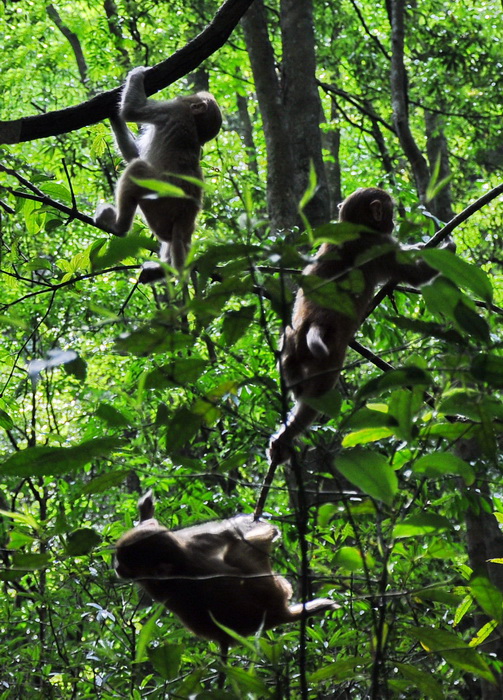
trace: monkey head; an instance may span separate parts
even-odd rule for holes
[[[187,103],[194,118],[199,140],[201,145],[215,138],[219,132],[222,125],[222,115],[218,105],[212,94],[202,91],[195,94],[179,98]]]
[[[138,580],[151,578],[158,579],[171,574],[174,568],[179,568],[183,563],[183,552],[166,527],[160,525],[154,517],[154,505],[151,490],[138,501],[140,517],[140,523],[134,528],[125,533],[117,542],[114,560],[114,567],[119,578]]]
[[[380,233],[391,234],[393,229],[393,201],[390,195],[382,189],[373,187],[369,188],[359,188],[345,199],[339,206],[339,221],[363,225]]]

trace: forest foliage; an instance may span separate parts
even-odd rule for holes
[[[499,699],[503,688],[503,509],[501,448],[503,368],[502,191],[502,8],[499,2],[312,0],[203,0],[92,0],[52,3],[19,1],[0,4],[2,58],[0,118],[0,479],[0,631],[0,700],[26,697],[27,687],[48,698],[448,698]],[[335,222],[338,202],[358,187],[381,186],[398,202],[396,234],[400,241],[425,244],[454,216],[474,205],[452,228],[457,254],[432,248],[419,253],[440,274],[420,291],[403,286],[381,293],[347,354],[340,386],[319,400],[323,415],[297,443],[293,462],[277,470],[264,510],[283,535],[273,554],[274,569],[291,581],[296,601],[304,594],[333,598],[341,609],[299,625],[285,626],[241,641],[222,665],[216,644],[192,637],[173,615],[143,599],[131,583],[117,580],[112,566],[113,544],[137,520],[137,497],[152,488],[160,522],[174,528],[253,511],[267,470],[267,444],[292,405],[276,369],[281,333],[288,321],[300,274],[322,241],[343,235]],[[184,272],[169,271],[165,285],[138,285],[141,264],[157,255],[157,243],[139,215],[126,239],[116,239],[95,227],[92,217],[98,201],[111,201],[122,168],[105,115],[116,104],[120,87],[132,66],[158,66],[156,99],[210,88],[224,112],[224,129],[203,149],[204,205]],[[191,44],[228,7],[226,28]],[[73,129],[67,108],[77,106],[84,125]],[[35,137],[39,116],[50,135]]]

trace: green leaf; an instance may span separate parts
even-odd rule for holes
[[[192,347],[194,342],[192,337],[182,333],[172,333],[168,327],[161,325],[147,325],[117,339],[114,344],[114,350],[119,353],[124,354],[128,353],[139,357],[179,350],[189,346]]]
[[[459,327],[465,331],[471,336],[485,343],[489,343],[490,335],[489,327],[486,321],[461,299],[454,308],[453,320],[457,323]]]
[[[421,255],[427,263],[439,271],[457,285],[470,290],[476,295],[488,303],[492,303],[493,292],[491,283],[486,273],[477,265],[468,263],[460,257],[448,250],[442,249],[426,249],[421,251]]]
[[[361,551],[355,547],[343,546],[338,549],[331,562],[332,566],[345,569],[352,572],[361,571],[364,569],[364,563]],[[372,563],[370,559],[366,557],[367,564]]]
[[[116,265],[120,262],[128,258],[136,258],[146,250],[153,252],[157,251],[157,243],[150,237],[132,234],[129,234],[123,238],[114,237],[106,241],[105,245],[93,249],[90,253],[89,257],[92,271],[102,270]]]
[[[321,397],[317,398],[311,397],[305,399],[305,403],[314,408],[319,412],[336,419],[339,415],[342,404],[342,397],[340,392],[336,389],[331,389]]]
[[[476,380],[486,382],[495,388],[503,388],[503,357],[482,353],[473,358],[470,368],[470,372]]]
[[[360,657],[348,657],[320,668],[313,672],[308,674],[308,681],[312,684],[316,684],[325,682],[331,680],[335,682],[342,682],[346,680],[355,679],[361,677],[361,673],[364,667],[369,666],[371,662],[370,658]]]
[[[104,437],[87,441],[72,447],[48,447],[44,446],[28,448],[14,454],[0,465],[0,474],[22,477],[39,476],[58,476],[78,470],[94,459],[107,457],[110,453],[126,445],[127,441],[112,437]]]
[[[127,477],[131,470],[127,469],[125,470],[119,470],[108,472],[97,477],[96,477],[84,485],[78,492],[83,495],[88,495],[106,492],[112,488],[121,484]]]
[[[96,416],[106,422],[109,427],[116,428],[125,427],[131,425],[130,420],[122,413],[112,405],[102,401],[99,405],[95,413]]]
[[[317,305],[324,308],[332,309],[350,318],[355,318],[356,314],[353,297],[342,285],[330,280],[323,279],[316,275],[302,275],[300,281],[300,285],[306,296],[309,299]]]
[[[335,459],[335,466],[343,475],[349,481],[363,492],[376,499],[382,501],[390,506],[398,489],[398,481],[395,473],[388,464],[386,459],[381,455],[375,452],[361,448],[356,448],[349,450],[345,450]]]
[[[183,645],[175,644],[165,643],[157,647],[149,649],[147,651],[148,658],[160,676],[166,680],[172,680],[178,675],[182,653],[184,649]]]
[[[136,651],[135,662],[142,662],[146,660],[147,656],[147,647],[150,642],[157,635],[157,620],[162,615],[165,610],[164,606],[160,603],[155,606],[154,611],[142,628],[138,636]]]
[[[68,375],[73,376],[78,380],[82,382],[86,380],[87,374],[87,363],[79,356],[75,358],[75,359],[65,363],[64,366],[64,370]]]
[[[194,413],[185,407],[180,407],[173,416],[167,425],[166,430],[166,447],[168,454],[174,455],[185,445],[191,440],[201,427],[203,421],[201,416]]]
[[[415,666],[408,664],[396,663],[396,666],[401,675],[412,682],[411,691],[418,689],[422,692],[423,696],[429,700],[445,700],[445,696],[440,684],[436,682],[430,673],[421,670]]]
[[[363,386],[357,394],[358,400],[365,398],[372,395],[379,395],[391,389],[399,387],[424,386],[428,386],[432,384],[432,379],[430,374],[421,368],[414,366],[409,366],[388,371],[378,377],[372,379]]]
[[[12,556],[12,565],[14,569],[29,570],[47,569],[51,562],[51,558],[49,554],[45,553],[14,553]]]
[[[379,441],[390,437],[394,435],[395,431],[387,427],[374,427],[372,428],[364,428],[360,430],[352,432],[345,436],[342,442],[342,446],[346,448]]]
[[[0,427],[1,427],[6,430],[10,430],[14,427],[14,423],[12,419],[8,413],[2,409],[0,409]]]
[[[194,384],[201,375],[206,367],[208,363],[206,359],[195,357],[188,358],[175,358],[168,364],[156,368],[147,374],[144,379],[144,387],[147,389],[154,389],[161,390],[168,387],[183,386],[186,384]]]
[[[494,619],[500,624],[503,620],[503,595],[499,589],[485,576],[476,575],[471,578],[469,586],[472,594],[474,598],[487,615]]]
[[[79,556],[87,554],[101,542],[101,537],[94,529],[88,528],[81,528],[68,534],[66,545],[66,554],[73,556]]]
[[[156,194],[148,195],[144,195],[142,199],[150,199],[160,197],[189,198],[188,197],[182,188],[169,182],[163,180],[151,179],[142,179],[131,177],[132,181],[140,186],[150,190]]]
[[[242,306],[239,310],[231,311],[226,312],[223,320],[222,331],[223,340],[226,346],[229,347],[235,344],[244,334],[254,319],[255,309],[254,305]]]
[[[434,513],[424,512],[405,519],[404,521],[396,525],[393,530],[393,538],[400,538],[420,536],[452,529],[452,523],[445,517]]]
[[[475,473],[473,469],[467,462],[448,452],[444,453],[437,452],[422,456],[410,465],[415,473],[423,474],[428,477],[433,478],[441,477],[447,475],[452,475],[461,476],[467,485],[471,485],[475,479]]]
[[[236,683],[242,693],[250,693],[255,695],[255,697],[264,698],[272,697],[271,693],[263,681],[258,677],[254,668],[248,670],[235,666],[225,666],[225,671],[227,678],[228,678]]]

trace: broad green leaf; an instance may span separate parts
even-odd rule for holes
[[[462,329],[467,332],[470,336],[483,342],[488,344],[490,337],[490,333],[488,324],[481,316],[462,300],[460,300],[454,309],[453,319],[458,325]]]
[[[299,282],[306,297],[321,307],[331,309],[351,318],[354,318],[356,314],[353,297],[342,285],[329,280],[323,279],[316,275],[303,275]]]
[[[360,400],[368,396],[375,395],[379,395],[391,389],[399,387],[422,386],[428,386],[432,384],[432,379],[429,373],[421,368],[414,366],[409,366],[391,370],[367,382],[359,391],[357,396]]]
[[[429,700],[445,700],[445,696],[443,692],[442,687],[432,676],[432,674],[421,670],[417,667],[409,664],[396,663],[396,667],[403,677],[412,682],[411,691],[418,689],[423,693],[423,697]]]
[[[474,598],[487,615],[494,619],[500,624],[503,620],[503,595],[499,589],[486,577],[482,576],[474,576],[470,581],[469,587]]]
[[[319,412],[329,416],[332,418],[336,418],[339,416],[342,403],[342,397],[340,392],[336,389],[331,389],[321,397],[317,398],[306,398],[305,403],[314,408]]]
[[[342,446],[346,448],[379,441],[390,437],[394,435],[395,431],[386,427],[375,427],[373,428],[366,428],[356,431],[354,431],[345,436],[342,442]]]
[[[132,332],[124,335],[117,339],[114,344],[115,351],[122,354],[128,353],[139,357],[179,350],[189,346],[192,347],[194,342],[192,337],[182,333],[174,333],[167,327],[159,325],[148,325]]]
[[[157,647],[148,649],[147,652],[148,658],[160,676],[166,680],[172,680],[178,675],[182,653],[184,649],[183,645],[175,644],[165,643]]]
[[[413,471],[431,478],[441,477],[447,475],[454,475],[461,476],[467,485],[471,485],[475,479],[475,473],[472,467],[468,463],[449,452],[442,453],[436,452],[421,457],[411,464]]]
[[[152,191],[153,194],[149,195],[149,194],[143,196],[143,199],[148,199],[160,197],[188,198],[188,197],[182,188],[169,182],[163,180],[151,179],[142,179],[131,177],[131,180],[138,185]]]
[[[228,678],[236,683],[243,693],[252,694],[256,697],[265,699],[274,697],[265,684],[257,675],[256,669],[252,668],[249,670],[235,666],[229,665],[225,667],[225,673]]]
[[[41,524],[29,513],[7,511],[0,508],[0,515],[6,517],[10,518],[14,521],[35,530],[39,530]]]
[[[79,556],[87,554],[101,542],[101,537],[93,528],[81,528],[68,534],[66,545],[66,553],[71,556]]]
[[[456,389],[451,392],[444,395],[438,406],[438,411],[446,415],[456,416],[457,415],[466,417],[476,421],[480,421],[483,414],[502,420],[503,418],[503,406],[500,400],[495,396],[484,396],[479,392],[466,389]]]
[[[430,512],[424,512],[405,519],[405,520],[395,526],[393,530],[393,538],[401,538],[419,536],[440,532],[452,529],[452,524],[446,517]]]
[[[8,413],[2,409],[0,409],[0,427],[6,430],[10,430],[14,427],[14,423],[12,419]]]
[[[0,465],[0,474],[22,477],[39,476],[58,476],[78,470],[94,459],[107,457],[110,453],[127,445],[127,441],[113,437],[104,437],[87,441],[72,447],[48,447],[44,446],[28,448],[15,453]]]
[[[470,367],[470,372],[475,379],[486,382],[495,388],[503,388],[503,357],[498,356],[485,353],[481,353],[474,358]]]
[[[158,619],[165,611],[164,606],[159,603],[155,605],[154,611],[147,621],[142,627],[137,639],[135,662],[142,662],[146,660],[147,656],[147,648],[149,643],[157,635],[157,626],[156,624]]]
[[[115,428],[125,427],[131,425],[131,421],[122,413],[112,405],[105,402],[101,402],[96,410],[95,415],[99,418],[106,422],[108,426]]]
[[[167,425],[166,430],[166,447],[168,454],[174,455],[185,445],[191,440],[201,427],[202,421],[201,416],[191,411],[185,407],[180,407],[173,416]]]
[[[331,564],[336,567],[345,569],[352,572],[362,571],[364,567],[364,563],[362,554],[359,549],[354,547],[344,546],[337,550],[332,560]],[[369,557],[365,557],[367,564],[373,566],[373,561]]]
[[[82,382],[86,380],[87,374],[87,363],[79,356],[72,360],[71,360],[63,365],[65,372],[69,375],[74,376],[78,380]]]
[[[119,485],[124,482],[130,472],[129,468],[122,470],[117,470],[105,473],[93,479],[87,483],[80,489],[79,493],[85,495],[97,494],[109,491],[110,489]]]
[[[12,566],[14,569],[29,570],[35,570],[47,568],[51,562],[51,558],[49,554],[45,553],[18,553],[20,552],[12,554]]]
[[[398,481],[395,473],[388,464],[386,459],[378,453],[361,448],[356,448],[349,450],[345,450],[335,459],[335,467],[354,485],[370,496],[391,506],[398,489]]]
[[[421,251],[421,256],[433,267],[438,270],[446,277],[453,281],[455,284],[470,290],[476,295],[488,303],[492,303],[492,285],[486,273],[478,266],[467,262],[447,249],[427,249]]]
[[[308,674],[308,681],[312,684],[322,683],[331,680],[335,682],[340,682],[361,677],[363,669],[371,664],[370,658],[360,657],[348,657],[322,667],[315,671]]]
[[[255,312],[255,305],[250,305],[248,306],[243,306],[238,310],[229,311],[225,313],[222,328],[222,333],[224,342],[227,347],[234,345],[244,334],[253,321]]]
[[[89,257],[92,271],[102,270],[116,265],[120,262],[128,258],[135,258],[147,251],[156,252],[158,245],[151,237],[130,234],[123,238],[114,237],[107,241],[106,244],[91,251]]]
[[[170,363],[156,368],[144,376],[144,387],[147,389],[154,389],[161,390],[167,387],[180,386],[187,384],[194,384],[199,379],[208,363],[205,359],[196,357],[184,358],[174,358]]]

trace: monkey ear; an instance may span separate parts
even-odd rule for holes
[[[381,221],[383,217],[382,203],[380,199],[375,199],[369,205],[374,221]]]
[[[208,104],[206,100],[198,100],[197,102],[191,103],[190,107],[191,111],[194,115],[197,115],[205,113],[208,109]]]
[[[138,502],[138,506],[140,517],[140,522],[147,520],[152,519],[154,515],[154,504],[153,495],[151,490],[150,490],[140,498]]]

